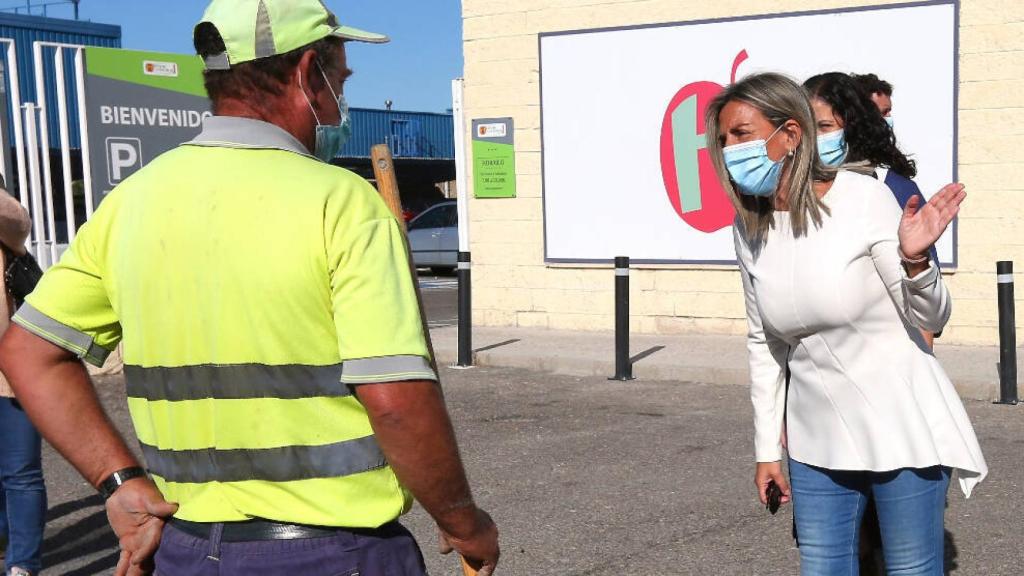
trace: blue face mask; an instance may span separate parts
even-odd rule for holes
[[[844,130],[838,130],[818,136],[817,141],[818,152],[821,160],[826,166],[835,167],[842,164],[847,154],[846,145],[844,135]]]
[[[723,149],[724,160],[731,178],[741,193],[745,195],[763,197],[771,196],[776,190],[781,173],[784,159],[777,162],[771,160],[767,153],[766,144],[782,128],[781,124],[767,140],[757,140],[729,146]]]
[[[315,134],[315,143],[313,155],[324,162],[329,162],[338,155],[351,136],[351,118],[348,106],[343,94],[336,95],[321,65],[316,62],[332,95],[337,100],[339,109],[339,123],[335,125],[322,125],[317,114],[303,88],[300,74],[299,84],[317,123]]]
[[[891,115],[883,118],[890,128],[891,129],[895,128],[894,127],[894,121],[892,116]]]

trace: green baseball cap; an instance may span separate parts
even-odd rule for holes
[[[385,43],[390,40],[387,36],[341,25],[335,15],[319,0],[212,0],[195,30],[205,24],[213,25],[223,40],[227,50],[223,53],[209,56],[204,59],[207,70],[226,70],[235,64],[286,53],[330,36],[348,40],[375,43]]]

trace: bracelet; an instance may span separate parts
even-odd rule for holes
[[[926,253],[920,257],[915,259],[911,259],[905,255],[900,247],[897,247],[897,251],[900,258],[903,263],[908,264],[920,264],[928,261],[930,256]]]
[[[118,488],[131,479],[147,476],[146,470],[138,466],[133,466],[116,471],[106,478],[98,487],[98,491],[105,500],[110,498]]]

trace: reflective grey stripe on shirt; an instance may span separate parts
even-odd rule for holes
[[[11,320],[26,330],[74,354],[95,366],[102,367],[107,357],[111,351],[96,344],[92,336],[53,319],[26,303],[20,308]]]
[[[261,398],[294,399],[318,397],[339,397],[351,395],[351,389],[340,381],[343,366],[339,364],[324,366],[290,365],[236,364],[232,365],[202,365],[175,367],[143,367],[131,365],[125,365],[125,377],[128,396],[153,401],[181,401],[205,399],[244,399]]]
[[[160,449],[144,444],[140,444],[148,467],[151,472],[169,482],[183,483],[234,482],[253,480],[284,482],[318,478],[342,477],[384,467],[388,464],[374,437],[367,437],[319,446],[292,446],[263,449],[240,449],[228,450],[206,449],[177,451]]]
[[[342,364],[341,382],[348,384],[359,384],[393,382],[409,380],[438,380],[427,359],[417,355],[397,355],[393,356],[348,360]]]

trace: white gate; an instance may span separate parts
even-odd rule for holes
[[[84,195],[84,215],[86,219],[92,217],[93,199],[84,85],[84,46],[80,45],[38,41],[33,44],[36,102],[21,102],[16,49],[13,40],[0,38],[0,43],[6,44],[9,76],[18,190],[21,203],[28,209],[32,219],[32,234],[27,244],[44,270],[52,265],[75,236],[77,225],[74,199],[72,147],[68,85],[71,84],[72,97],[77,106]],[[64,222],[56,223],[56,201],[53,180],[54,169],[51,157],[49,110],[56,109],[60,156],[58,169],[63,183],[63,202]],[[49,79],[55,87],[56,102],[48,102],[47,83]],[[72,74],[68,74],[68,67],[64,61],[73,54]],[[59,225],[66,233],[63,239],[59,238]],[[4,174],[12,193],[11,179]]]

